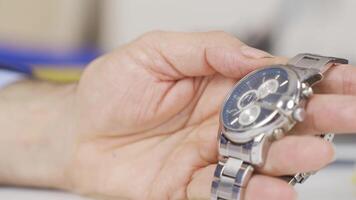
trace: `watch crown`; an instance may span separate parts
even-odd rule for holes
[[[304,83],[302,83],[302,96],[308,98],[312,96],[313,94],[313,89],[311,87]]]
[[[277,140],[278,140],[284,137],[285,135],[283,129],[279,128],[278,128],[274,130],[273,133],[273,137]]]
[[[293,119],[295,119],[297,121],[302,122],[305,118],[305,114],[306,116],[305,110],[302,108],[298,108],[294,110],[292,114]]]

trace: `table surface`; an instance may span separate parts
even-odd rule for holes
[[[337,166],[333,166],[323,170],[319,172],[302,185],[296,186],[298,192],[299,200],[313,200],[317,199],[330,200],[351,200],[356,199],[356,185],[353,185],[351,178],[353,171],[353,167]],[[75,195],[63,192],[44,190],[29,189],[17,188],[10,188],[4,187],[0,189],[0,199],[13,200],[90,200],[86,198]]]

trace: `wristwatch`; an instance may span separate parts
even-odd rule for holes
[[[305,106],[308,100],[313,94],[312,86],[321,80],[325,71],[331,67],[340,64],[347,64],[348,60],[340,58],[322,56],[311,54],[299,54],[291,59],[286,65],[275,65],[266,67],[252,72],[238,82],[227,97],[222,107],[220,115],[220,125],[218,137],[219,151],[220,158],[215,171],[211,189],[211,200],[243,200],[245,189],[252,175],[255,167],[261,167],[266,159],[266,155],[270,146],[273,141],[280,139],[287,135],[289,130],[297,123],[303,121],[305,117]],[[281,177],[290,184],[303,183],[313,172],[308,173],[301,173],[294,175]],[[326,140],[331,141],[334,134],[324,134],[319,136]]]

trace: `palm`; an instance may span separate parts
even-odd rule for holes
[[[79,144],[78,159],[75,165],[85,166],[81,173],[90,173],[80,176],[90,180],[82,181],[91,184],[82,189],[90,191],[97,190],[98,194],[108,194],[120,196],[120,189],[132,190],[128,197],[142,199],[149,197],[153,199],[162,198],[168,196],[182,199],[186,198],[186,189],[193,176],[194,172],[216,161],[216,138],[218,127],[218,118],[217,114],[222,100],[234,81],[218,75],[213,75],[206,77],[188,78],[177,81],[173,80],[162,81],[156,74],[151,72],[149,66],[140,61],[132,60],[137,58],[125,59],[123,54],[119,57],[126,62],[111,60],[117,58],[113,55],[91,65],[84,76],[78,91],[78,97],[82,103],[79,108],[79,116],[86,116],[80,120],[78,128],[82,139],[87,141]],[[113,73],[105,73],[102,80],[95,82],[93,78],[99,67],[107,68],[107,72],[114,69]],[[115,79],[117,87],[111,88],[99,88],[111,85],[110,81]],[[121,171],[126,173],[115,176]],[[143,63],[141,66],[132,63]],[[91,92],[85,89],[91,87]]]

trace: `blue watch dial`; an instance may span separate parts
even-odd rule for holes
[[[288,74],[285,69],[277,67],[270,67],[255,72],[249,75],[238,83],[237,84],[223,106],[222,113],[222,120],[226,128],[236,131],[257,126],[260,126],[273,120],[279,114],[276,111],[275,106],[280,99],[288,90],[289,85]]]

